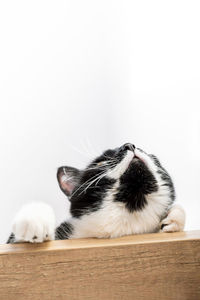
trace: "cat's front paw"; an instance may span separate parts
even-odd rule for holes
[[[35,202],[37,203],[32,203],[24,206],[18,213],[15,218],[13,224],[13,232],[15,236],[15,240],[18,242],[26,242],[39,243],[48,240],[54,240],[55,224],[55,216],[52,208],[48,205],[44,203],[39,203]]]
[[[160,231],[163,232],[172,232],[183,231],[185,224],[185,212],[182,207],[178,205],[174,205],[169,211],[167,217],[164,219],[162,221],[160,225]]]

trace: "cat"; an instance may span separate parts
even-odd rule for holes
[[[54,212],[50,206],[44,203],[32,203],[25,206],[21,209],[15,218],[13,225],[13,230],[7,242],[9,243],[22,242],[42,242],[48,240],[61,239],[86,238],[115,238],[127,235],[158,232],[160,231],[164,232],[183,231],[185,222],[185,213],[181,206],[174,205],[175,197],[175,189],[171,178],[167,171],[165,170],[156,156],[145,152],[131,143],[127,143],[119,148],[108,150],[94,160],[83,170],[79,170],[75,168],[66,166],[58,168],[57,177],[60,188],[68,198],[71,203],[70,211],[71,217],[56,228]]]

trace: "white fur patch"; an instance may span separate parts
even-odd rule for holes
[[[121,176],[127,169],[134,156],[134,154],[133,152],[128,150],[126,155],[125,156],[119,164],[117,164],[115,168],[108,171],[107,174],[108,177],[114,179],[119,179]]]
[[[22,241],[31,242],[42,242],[46,240],[54,240],[55,222],[55,216],[52,208],[48,205],[44,203],[36,202],[34,203],[28,204],[22,207],[22,208],[15,217],[12,230],[15,235],[16,242],[24,242]]]

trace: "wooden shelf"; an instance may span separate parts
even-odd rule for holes
[[[142,299],[167,299],[196,300],[200,299],[200,231],[188,231],[190,232],[162,233],[128,236],[115,239],[83,239],[47,242],[40,244],[31,244],[27,243],[10,245],[0,245],[0,300],[19,299],[66,299],[121,299],[129,299],[133,300]]]

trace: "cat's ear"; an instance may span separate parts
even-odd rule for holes
[[[65,166],[58,168],[57,175],[58,182],[61,189],[68,197],[72,194],[75,188],[78,184],[80,179],[81,173],[81,171],[75,168],[66,166]]]

